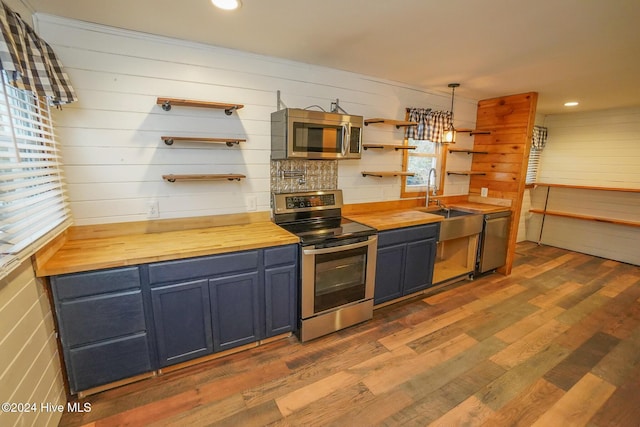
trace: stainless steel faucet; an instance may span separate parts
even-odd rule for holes
[[[433,174],[434,181],[433,194],[431,195],[435,196],[437,195],[435,181],[436,183],[437,178],[436,174],[436,170],[435,168],[431,168],[428,173],[427,180],[426,197],[425,195],[426,201],[425,207],[429,208],[429,189],[431,185],[431,175]]]

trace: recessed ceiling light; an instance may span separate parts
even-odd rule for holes
[[[569,107],[573,107],[578,105],[580,104],[576,101],[572,101],[564,103],[564,106]]]
[[[239,8],[241,4],[239,0],[211,0],[214,6],[215,6],[221,9],[228,10],[233,10]]]

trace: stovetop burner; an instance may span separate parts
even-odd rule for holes
[[[315,244],[332,240],[336,240],[367,236],[375,234],[376,230],[370,227],[343,217],[338,218],[302,220],[281,224],[277,224],[286,230],[298,236],[303,244]]]
[[[298,236],[304,245],[323,243],[345,239],[370,236],[377,233],[376,229],[348,219],[341,216],[342,198],[342,190],[332,190],[328,191],[320,191],[299,193],[281,194],[274,195],[274,222],[286,230]]]

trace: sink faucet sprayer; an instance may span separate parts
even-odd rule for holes
[[[426,202],[425,207],[429,207],[429,189],[431,185],[431,175],[433,174],[434,183],[433,190],[433,196],[437,196],[436,187],[436,181],[437,177],[436,174],[436,170],[435,168],[431,168],[428,173],[427,180],[426,197],[425,195]]]

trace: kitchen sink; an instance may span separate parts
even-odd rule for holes
[[[416,208],[418,211],[442,216],[445,218],[441,223],[439,241],[443,241],[478,234],[482,231],[483,219],[483,215],[479,214],[455,209],[443,208],[438,209],[428,208]]]

